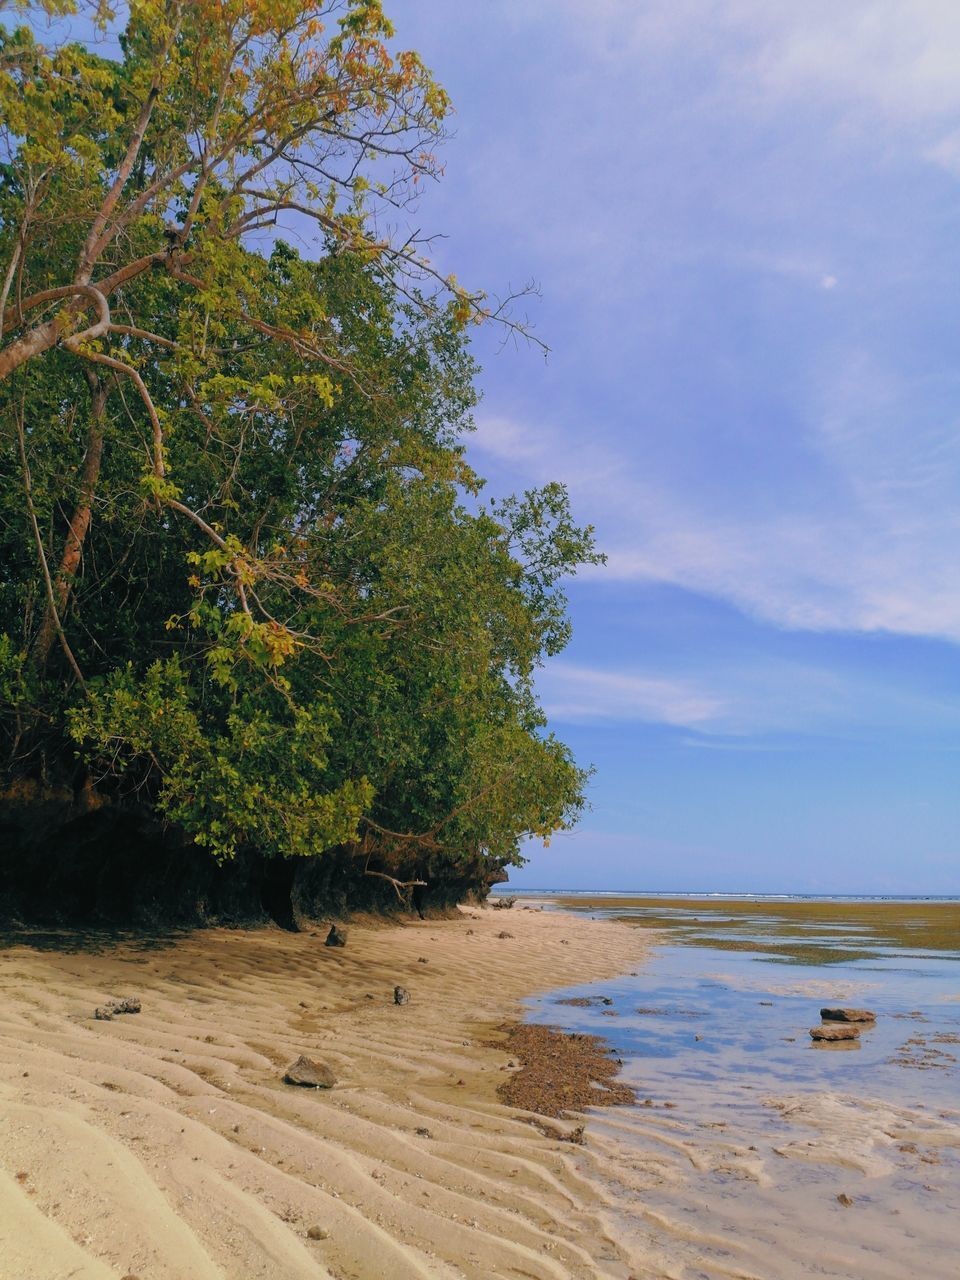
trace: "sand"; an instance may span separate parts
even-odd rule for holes
[[[63,937],[12,939],[0,953],[0,1279],[5,1280],[254,1280],[524,1277],[528,1280],[649,1275],[635,1249],[619,1240],[606,1189],[612,1173],[609,1143],[578,1145],[562,1139],[577,1117],[540,1126],[496,1097],[510,1055],[490,1042],[494,1027],[519,1014],[519,1000],[535,992],[615,976],[639,964],[650,936],[624,925],[518,908],[464,913],[457,920],[350,926],[346,949],[324,947],[324,933],[210,930],[167,940],[92,941],[70,951]],[[284,1068],[302,1053],[330,1065],[339,1083],[330,1090],[303,1090],[282,1083]],[[141,998],[142,1013],[96,1022],[94,1007],[127,994]],[[397,983],[410,991],[409,1004],[393,1003]]]

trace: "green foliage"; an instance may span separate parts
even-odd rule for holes
[[[157,103],[111,217],[123,230],[100,247],[86,278],[109,289],[110,323],[91,335],[99,311],[83,292],[37,303],[38,317],[5,312],[0,389],[0,707],[8,774],[74,773],[80,760],[109,801],[147,804],[222,861],[249,847],[269,856],[302,857],[345,846],[387,868],[401,858],[518,862],[523,839],[571,826],[583,806],[585,774],[547,728],[533,686],[537,669],[570,635],[562,579],[597,556],[590,531],[573,523],[565,490],[556,484],[490,505],[463,452],[477,393],[463,324],[476,309],[458,285],[440,299],[410,274],[411,261],[372,234],[376,194],[396,198],[379,165],[396,130],[436,135],[448,103],[413,54],[388,52],[391,27],[373,0],[343,5],[333,36],[321,33],[332,6],[257,0],[188,5],[133,3],[116,64],[76,46],[41,50],[25,28],[0,36],[0,108],[7,113],[7,162],[0,167],[0,266],[23,297],[72,281],[151,92]],[[249,215],[263,204],[275,214],[285,201],[304,202],[325,234],[316,260],[308,260]],[[198,174],[189,138],[235,142],[229,165]],[[4,352],[24,350],[47,316],[57,339],[2,368]],[[238,166],[263,163],[256,200],[230,183]],[[333,180],[306,179],[325,144]],[[270,139],[285,139],[284,174],[268,161]],[[428,164],[412,149],[408,178]],[[366,140],[349,160],[355,130]]]
[[[100,752],[113,751],[111,770],[143,777],[152,765],[163,778],[155,796],[159,811],[188,831],[218,859],[232,857],[243,844],[292,856],[306,856],[350,839],[373,796],[367,781],[347,779],[331,790],[326,750],[336,716],[328,698],[297,706],[256,682],[230,704],[214,708],[200,701],[177,657],[153,663],[138,677],[131,663],[98,682],[86,699],[67,710],[68,729],[76,741],[94,743]]]

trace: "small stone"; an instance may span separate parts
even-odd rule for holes
[[[23,1183],[27,1181],[29,1177],[29,1173],[25,1171],[20,1171],[15,1175],[18,1182]]]
[[[863,1023],[876,1021],[876,1014],[870,1010],[851,1008],[822,1008],[820,1012],[821,1018],[827,1021],[847,1023]]]
[[[503,930],[498,933],[498,938],[503,939],[511,939],[515,936],[513,934],[507,931]]]
[[[432,1138],[432,1133],[428,1128],[421,1126],[416,1128],[415,1133],[419,1136],[427,1138]]]
[[[307,1232],[308,1238],[315,1241],[326,1240],[329,1236],[329,1232],[324,1228],[317,1226],[311,1226]]]
[[[758,1002],[760,1006],[773,1007],[773,1001],[762,1000]]]
[[[809,1034],[816,1041],[823,1041],[830,1042],[859,1039],[860,1033],[859,1027],[853,1024],[837,1023],[832,1025],[829,1024],[811,1028]]]
[[[839,1204],[844,1207],[851,1207],[854,1202],[852,1198],[845,1193],[839,1193],[836,1198]]]
[[[408,991],[401,986],[397,985],[394,989],[394,1003],[397,1005],[407,1005],[410,1001],[410,995]]]
[[[115,1015],[124,1014],[137,1014],[141,1012],[141,1001],[133,996],[108,1001],[104,1006],[100,1006],[95,1009],[94,1016],[96,1020],[111,1020]]]
[[[345,947],[347,940],[346,931],[342,930],[335,925],[331,925],[329,932],[325,940],[325,945],[329,947]]]
[[[336,1078],[330,1068],[324,1064],[310,1059],[302,1055],[287,1068],[283,1078],[284,1082],[289,1084],[306,1087],[321,1088],[332,1088],[336,1083]]]
[[[418,959],[418,963],[423,964],[427,964],[429,960],[425,957],[419,957]]]
[[[614,1002],[612,998],[606,996],[602,996],[598,999],[600,1003],[605,1006],[611,1006]]]

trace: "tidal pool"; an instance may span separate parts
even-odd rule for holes
[[[815,1275],[860,1280],[956,1279],[960,1268],[960,902],[893,903],[539,896],[548,910],[554,905],[622,919],[651,930],[652,954],[643,969],[614,981],[569,989],[529,1002],[529,1017],[566,1028],[604,1034],[623,1060],[623,1079],[638,1089],[639,1105],[591,1117],[591,1140],[615,1152],[620,1175],[608,1188],[616,1223],[675,1277],[737,1276],[768,1280]],[[851,1044],[817,1047],[809,1035],[824,1005],[868,1007],[878,1018]],[[573,996],[592,1000],[585,1008],[564,1003]]]

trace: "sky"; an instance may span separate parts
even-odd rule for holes
[[[529,864],[510,878],[518,887],[730,891],[949,893],[960,891],[960,187],[960,10],[953,0],[590,0],[493,0],[462,6],[443,0],[397,0],[388,6],[401,43],[418,49],[450,92],[456,108],[442,182],[423,194],[417,225],[444,234],[434,258],[466,283],[502,293],[535,279],[541,292],[522,307],[550,355],[487,329],[476,336],[483,396],[469,455],[496,495],[557,478],[568,485],[578,519],[594,525],[608,565],[579,575],[569,590],[575,640],[538,680],[551,725],[595,771],[580,829],[528,849]]]

